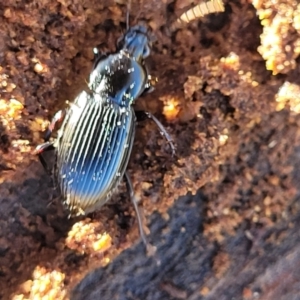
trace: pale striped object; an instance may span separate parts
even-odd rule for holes
[[[182,14],[171,26],[171,31],[175,30],[180,27],[184,24],[188,23],[198,18],[200,18],[208,14],[215,13],[224,12],[225,9],[222,0],[210,0],[212,1],[203,2],[193,7]]]

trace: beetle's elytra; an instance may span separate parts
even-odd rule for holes
[[[58,112],[49,127],[49,134],[53,129],[56,122],[63,117],[63,121],[56,140],[39,145],[36,150],[43,163],[42,152],[51,148],[55,148],[56,158],[54,174],[62,195],[64,203],[68,208],[73,216],[91,212],[102,206],[109,199],[124,176],[130,155],[135,135],[136,115],[132,105],[141,94],[150,88],[149,75],[144,60],[150,53],[151,43],[146,26],[138,25],[128,29],[124,36],[120,39],[116,53],[100,56],[96,51],[96,57],[94,68],[91,72],[88,85],[91,92],[82,91],[64,113]],[[157,124],[169,142],[174,153],[174,147],[169,136],[164,129],[161,123],[149,113],[145,113],[147,117],[152,118]],[[126,173],[127,185],[132,188],[130,180]],[[133,191],[130,198],[134,201]],[[140,229],[144,240],[144,236],[140,225]]]

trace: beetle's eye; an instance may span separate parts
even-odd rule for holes
[[[136,31],[130,31],[126,34],[125,39],[127,44],[128,42],[128,44],[132,42],[132,39],[133,41],[136,35]]]

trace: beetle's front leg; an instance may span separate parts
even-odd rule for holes
[[[92,70],[94,70],[97,66],[98,63],[106,57],[107,57],[107,53],[106,52],[99,49],[95,47],[94,49],[93,47],[94,59]]]
[[[175,146],[171,137],[166,130],[162,124],[154,115],[149,112],[145,111],[135,111],[136,117],[137,117],[137,121],[142,121],[148,118],[155,122],[155,123],[158,127],[160,131],[161,135],[163,135],[169,144],[172,151],[172,156],[176,155],[175,154]]]

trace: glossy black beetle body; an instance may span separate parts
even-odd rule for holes
[[[88,213],[100,207],[109,199],[123,177],[128,163],[135,134],[135,114],[131,105],[134,101],[148,86],[148,74],[143,62],[145,57],[150,54],[149,41],[146,28],[142,26],[136,26],[129,29],[119,44],[123,47],[116,53],[103,57],[96,61],[94,69],[90,76],[89,87],[92,93],[81,92],[67,111],[56,141],[54,145],[57,152],[57,158],[55,174],[66,205],[70,210],[72,215]]]
[[[139,25],[130,28],[118,43],[118,52],[104,56],[99,56],[95,63],[89,79],[89,85],[90,93],[83,90],[65,112],[64,119],[57,138],[54,142],[47,142],[37,147],[36,152],[40,154],[51,147],[56,150],[56,161],[54,173],[62,194],[64,203],[69,209],[72,215],[78,215],[91,212],[102,206],[109,199],[123,177],[128,163],[135,135],[136,116],[132,106],[133,102],[145,91],[151,88],[148,72],[143,60],[150,54],[150,40],[148,36],[146,27]],[[154,120],[170,144],[174,154],[175,149],[169,136],[159,121],[149,113],[145,112],[146,116]],[[61,112],[57,112],[49,128],[51,134],[57,120],[61,118]],[[131,197],[137,210],[130,180],[126,173],[127,184],[131,190]]]

